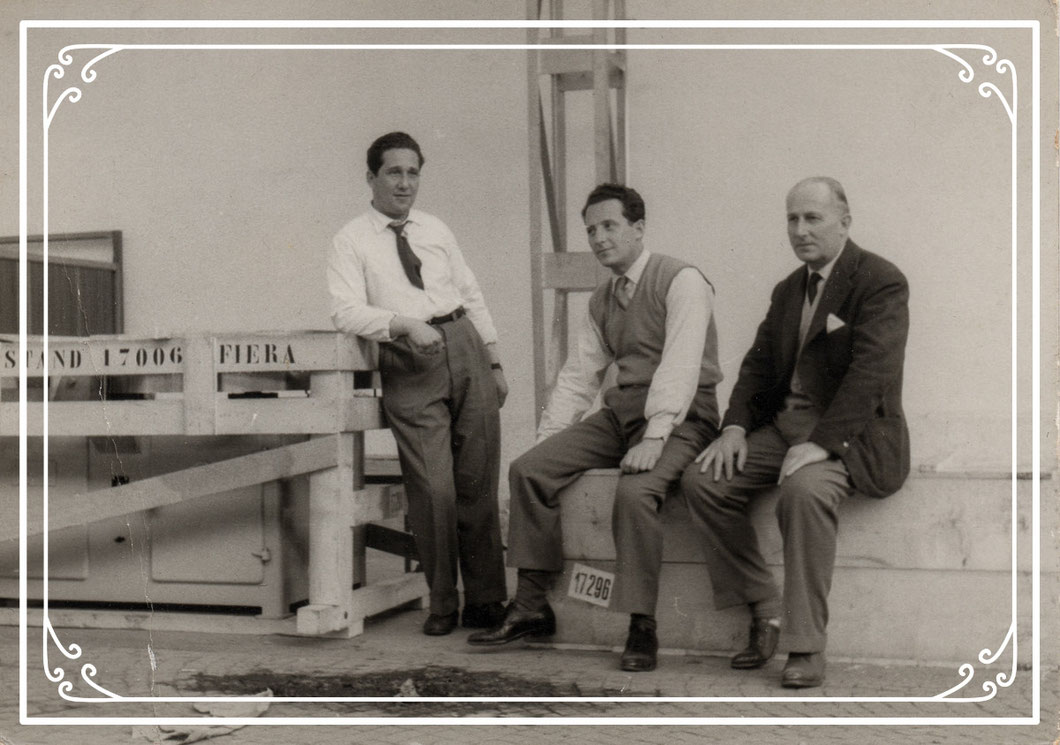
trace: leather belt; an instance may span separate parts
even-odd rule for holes
[[[465,309],[462,306],[457,308],[449,314],[432,318],[427,322],[431,325],[440,325],[454,321],[459,319],[466,315]]]

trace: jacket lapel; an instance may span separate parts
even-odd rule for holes
[[[807,274],[804,268],[800,267],[788,282],[790,286],[785,298],[783,312],[781,316],[781,329],[778,335],[781,345],[780,364],[779,369],[784,371],[784,381],[790,380],[798,352],[798,345],[799,327],[804,299],[806,294]]]
[[[824,286],[822,295],[810,324],[805,340],[804,346],[809,344],[826,326],[827,317],[838,310],[849,293],[852,285],[852,276],[857,266],[860,250],[858,246],[848,239],[843,251]]]

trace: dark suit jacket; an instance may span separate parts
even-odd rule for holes
[[[899,489],[909,472],[909,436],[901,404],[903,364],[908,328],[908,285],[904,276],[894,265],[848,240],[828,279],[810,325],[801,356],[797,354],[799,324],[807,280],[806,266],[801,266],[773,289],[770,308],[740,369],[723,425],[738,424],[749,432],[770,422],[783,406],[797,358],[801,386],[823,414],[809,439],[845,463],[856,491],[874,497],[886,497]]]

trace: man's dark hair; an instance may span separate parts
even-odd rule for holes
[[[388,150],[395,149],[408,149],[413,151],[417,154],[420,168],[424,165],[425,159],[417,142],[407,133],[396,131],[381,136],[375,140],[367,150],[367,168],[376,175],[383,162],[384,153]]]
[[[646,212],[645,203],[637,191],[630,187],[612,183],[604,183],[595,187],[589,195],[581,212],[583,219],[589,206],[601,202],[613,199],[619,201],[622,205],[622,214],[630,224],[645,219]]]

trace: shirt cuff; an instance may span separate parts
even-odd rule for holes
[[[668,421],[664,418],[661,419],[657,417],[649,421],[642,439],[667,439],[674,428],[672,422]]]

